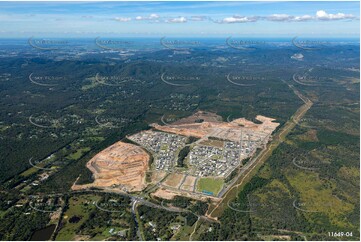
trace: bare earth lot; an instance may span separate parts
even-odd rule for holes
[[[165,171],[155,170],[157,171],[149,171],[147,172],[152,172],[151,175],[152,173],[151,178],[151,183],[156,183],[162,180],[167,174]]]
[[[185,175],[177,173],[173,173],[169,175],[163,184],[167,186],[174,187],[174,188],[178,188],[178,187],[183,179]]]
[[[131,191],[141,191],[145,186],[145,173],[148,168],[149,156],[141,147],[135,145],[122,142],[119,141],[94,156],[87,164],[87,168],[93,173],[94,181],[93,183],[85,185],[75,185],[72,187],[74,190],[92,187],[105,188],[113,185],[118,186],[124,190]]]
[[[187,177],[181,187],[181,190],[192,191],[193,191],[196,179],[196,177],[192,176],[187,176]]]
[[[170,190],[165,188],[158,188],[156,192],[152,193],[152,196],[158,197],[160,198],[169,200],[173,199],[177,196],[182,196],[186,197],[203,201],[207,201],[207,199],[211,199],[214,202],[219,202],[220,200],[221,199],[213,196],[209,196],[198,194],[191,194],[187,192],[183,192],[179,190],[178,191],[174,190]]]
[[[184,123],[184,119],[180,124],[172,124],[164,126],[157,124],[152,124],[151,126],[158,130],[166,132],[174,133],[179,135],[188,136],[192,136],[200,138],[213,137],[230,140],[236,142],[240,140],[243,133],[252,133],[254,138],[264,138],[271,134],[279,125],[279,123],[274,123],[274,119],[259,115],[255,118],[263,123],[257,124],[247,120],[243,118],[236,119],[230,122],[208,121],[204,121],[201,123]],[[180,123],[181,119],[177,122]]]

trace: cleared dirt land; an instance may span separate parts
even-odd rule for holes
[[[151,181],[149,182],[153,183],[156,183],[162,180],[167,174],[165,171],[161,171],[155,170],[157,171],[147,171],[151,173]]]
[[[273,133],[272,132],[279,126],[279,123],[274,123],[274,119],[259,115],[255,118],[263,123],[257,124],[243,118],[236,119],[230,122],[210,121],[204,121],[200,123],[185,123],[189,119],[180,120],[176,122],[180,124],[175,123],[163,126],[158,124],[152,124],[151,126],[158,130],[166,132],[175,133],[179,135],[189,136],[193,136],[198,138],[213,137],[230,140],[236,142],[240,140],[245,135],[252,134],[253,139],[262,139]]]
[[[145,174],[148,168],[149,156],[141,147],[135,145],[122,142],[119,141],[94,156],[87,164],[87,168],[93,173],[94,181],[93,183],[85,185],[75,185],[72,187],[74,190],[92,187],[104,188],[109,187],[114,185],[119,187],[128,191],[141,191],[145,186]]]
[[[167,186],[174,187],[174,188],[178,188],[181,183],[182,179],[183,181],[184,176],[183,174],[173,173],[168,176],[163,184]]]
[[[152,193],[153,196],[158,197],[164,199],[166,199],[170,200],[174,198],[174,197],[178,195],[178,194],[171,191],[167,190],[163,188],[161,188],[156,191],[157,192]]]
[[[219,202],[220,200],[219,198],[211,196],[208,196],[204,194],[196,194],[198,195],[187,193],[189,192],[185,192],[173,190],[172,191],[165,188],[158,188],[156,192],[152,193],[152,197],[153,196],[160,198],[169,200],[173,199],[177,196],[182,196],[186,197],[203,201],[207,201],[207,199],[210,199],[215,202]]]
[[[187,176],[187,177],[181,187],[181,190],[192,191],[193,191],[196,179],[196,177],[192,176]]]

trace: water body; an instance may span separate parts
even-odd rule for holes
[[[51,237],[56,227],[56,225],[54,224],[52,225],[50,225],[42,229],[35,231],[32,235],[30,239],[30,241],[41,241],[50,240]]]

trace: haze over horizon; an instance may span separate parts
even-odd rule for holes
[[[222,37],[226,35],[269,38],[299,36],[331,38],[359,38],[359,2],[353,2],[27,2],[20,5],[15,2],[0,2],[0,20],[3,24],[0,28],[0,38],[24,38],[32,36],[43,37],[92,37],[100,35],[105,36],[129,36],[142,37],[177,36]]]

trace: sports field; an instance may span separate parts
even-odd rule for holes
[[[224,184],[224,180],[221,178],[201,178],[198,180],[197,187],[197,191],[199,192],[203,192],[203,193],[216,196],[221,190]]]

